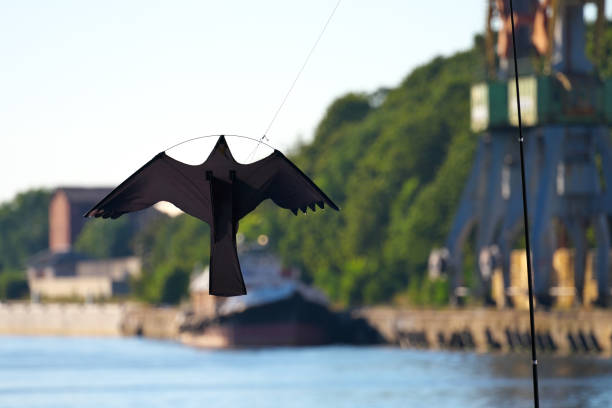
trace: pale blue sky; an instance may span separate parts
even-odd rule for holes
[[[21,1],[0,0],[0,131],[3,153],[0,163],[0,202],[12,198],[16,192],[35,187],[54,187],[60,185],[116,185],[160,151],[184,139],[209,134],[237,134],[258,137],[263,133],[337,0],[286,1],[276,0],[248,1]],[[471,46],[473,35],[484,27],[485,1],[343,0],[327,31],[269,133],[270,143],[282,150],[293,146],[299,138],[309,140],[326,107],[334,98],[349,91],[373,91],[382,86],[396,86],[411,69],[439,54],[446,55]]]

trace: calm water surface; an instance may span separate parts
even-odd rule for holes
[[[32,408],[37,407],[118,407],[250,407],[334,407],[386,407],[528,407],[532,404],[529,359],[527,355],[492,356],[463,353],[412,351],[390,348],[320,347],[316,348],[219,351],[196,350],[173,343],[138,339],[65,338],[38,337],[0,337],[0,407]],[[541,360],[541,390],[543,407],[612,407],[612,360],[585,358],[550,358]]]

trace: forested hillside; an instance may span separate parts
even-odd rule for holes
[[[303,277],[324,290],[335,300],[345,304],[383,302],[412,285],[414,295],[429,301],[428,291],[422,291],[425,264],[431,247],[443,241],[466,176],[476,143],[469,131],[469,87],[480,68],[481,55],[476,48],[447,58],[437,58],[413,71],[398,87],[369,94],[347,94],[333,102],[320,122],[312,142],[296,148],[291,157],[341,208],[340,213],[329,209],[296,216],[267,202],[240,222],[240,231],[251,241],[261,234],[270,236],[270,248],[278,253],[286,263],[298,266],[303,272]],[[137,289],[142,297],[153,302],[175,302],[185,293],[189,275],[195,263],[208,264],[209,241],[208,226],[189,216],[184,215],[174,219],[161,219],[129,243],[122,234],[123,224],[120,220],[89,221],[76,243],[75,249],[97,257],[124,255],[126,250],[144,256],[145,274]],[[37,224],[40,232],[24,227],[23,232],[36,231],[34,235],[26,237],[18,230],[3,226],[3,269],[23,267],[25,256],[45,247],[48,197],[38,193],[27,193],[4,207],[23,206],[22,212],[27,210],[23,197],[38,201]],[[12,220],[25,220],[25,214],[15,213]],[[22,242],[18,249],[12,249],[12,242]],[[26,244],[33,239],[37,245]]]
[[[477,137],[469,132],[469,87],[483,71],[484,54],[481,38],[477,36],[474,48],[448,57],[439,57],[413,71],[396,88],[379,90],[370,94],[353,93],[340,97],[330,105],[317,128],[312,142],[296,147],[291,157],[341,208],[340,213],[329,209],[296,216],[267,202],[239,223],[247,241],[255,241],[260,234],[269,235],[270,249],[278,253],[286,264],[296,265],[302,270],[304,279],[323,289],[333,300],[348,305],[387,302],[400,293],[407,296],[412,303],[446,303],[447,292],[444,281],[433,283],[426,279],[426,262],[431,248],[443,244],[473,158]],[[138,236],[126,241],[121,221],[89,222],[75,246],[78,250],[101,257],[133,252],[144,257],[144,275],[136,287],[138,295],[151,302],[173,303],[186,295],[189,276],[195,265],[207,265],[209,253],[209,230],[207,225],[187,215],[171,219],[159,219]],[[27,257],[46,246],[48,192],[34,191],[19,196],[13,201],[0,206],[0,273],[22,268]],[[604,40],[605,50],[598,72],[606,75],[612,74],[612,29],[609,25]],[[589,30],[587,52],[593,55],[592,34]]]
[[[270,236],[270,248],[280,254],[286,263],[298,266],[303,272],[303,277],[325,291],[333,299],[344,304],[385,302],[412,285],[412,295],[422,302],[446,301],[444,287],[432,288],[423,280],[430,248],[443,242],[471,163],[476,141],[469,131],[469,86],[475,80],[474,72],[481,72],[481,56],[476,48],[447,58],[437,58],[413,71],[397,88],[366,94],[348,94],[333,101],[318,126],[312,142],[296,148],[291,158],[341,207],[340,213],[329,209],[296,216],[267,202],[240,222],[240,232],[253,241],[260,233]],[[166,276],[187,274],[194,262],[208,263],[208,228],[190,217],[182,216],[150,231],[137,245],[143,254],[150,254],[143,291],[153,301]]]
[[[275,218],[276,230],[272,231],[272,241],[286,260],[302,267],[317,286],[324,288],[331,297],[345,303],[369,303],[386,301],[397,292],[404,291],[412,280],[420,287],[430,248],[443,240],[469,168],[475,144],[474,138],[469,132],[469,87],[478,68],[479,55],[473,50],[445,58],[438,58],[414,71],[396,88],[389,91],[383,103],[377,107],[368,106],[368,95],[347,95],[334,102],[319,126],[313,143],[301,149],[294,159],[341,206],[341,213],[326,211],[321,214],[296,217],[276,210],[266,216]]]

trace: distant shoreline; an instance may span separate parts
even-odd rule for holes
[[[364,319],[381,334],[388,344],[417,349],[444,349],[480,352],[521,352],[527,350],[529,343],[527,312],[514,310],[475,309],[415,310],[380,306],[363,308],[352,311],[353,315]],[[0,304],[0,335],[33,336],[93,336],[126,337],[137,336],[181,342],[180,327],[185,318],[184,313],[176,307],[155,307],[131,303],[86,304],[64,303],[41,304],[25,302]],[[564,355],[574,354],[612,356],[612,310],[595,310],[538,311],[536,315],[537,348],[546,353]]]
[[[47,335],[70,336],[112,336],[117,337],[122,335],[122,323],[126,309],[126,305],[118,304],[93,304],[59,303],[40,304],[34,303],[19,302],[15,303],[0,304],[0,335],[32,335],[36,336]]]

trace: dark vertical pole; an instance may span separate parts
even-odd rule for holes
[[[534,407],[539,408],[538,376],[537,369],[537,361],[535,341],[535,330],[533,296],[533,283],[531,265],[531,253],[529,235],[529,223],[526,190],[526,183],[524,159],[524,141],[522,131],[522,125],[519,88],[517,56],[516,46],[513,5],[512,0],[510,0],[510,11],[512,30],[513,50],[513,54],[515,74],[515,80],[517,103],[517,109],[519,128],[519,138],[520,154],[521,172],[524,222],[527,265],[529,300],[531,347],[532,356]]]

